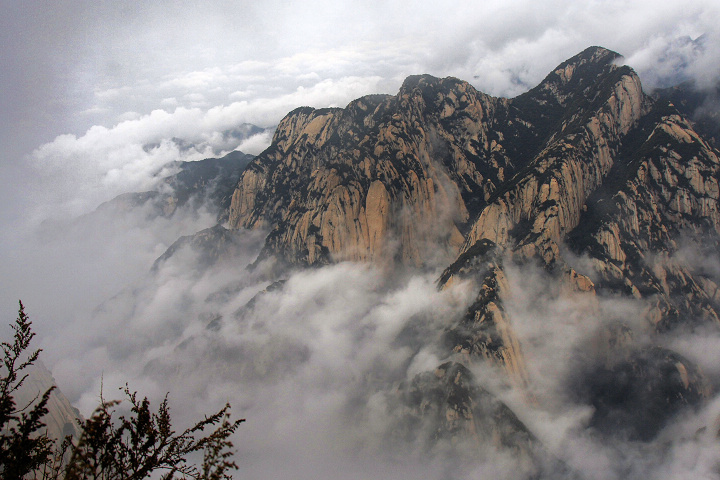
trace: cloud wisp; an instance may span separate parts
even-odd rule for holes
[[[271,12],[249,5],[239,8],[244,16],[240,30],[226,19],[221,21],[212,5],[198,13],[191,5],[182,13],[169,14],[163,21],[151,20],[152,7],[122,13],[135,20],[131,29],[102,40],[115,47],[100,51],[80,49],[86,62],[95,62],[98,70],[72,86],[89,92],[90,100],[65,117],[68,121],[53,140],[36,145],[29,159],[31,170],[7,170],[15,175],[33,176],[27,182],[34,196],[53,194],[52,205],[64,205],[74,214],[82,213],[124,191],[148,188],[150,174],[172,158],[191,161],[239,148],[255,155],[269,143],[267,135],[243,144],[229,141],[224,132],[246,122],[271,128],[289,111],[299,106],[342,106],[362,95],[376,93],[395,94],[406,76],[421,73],[458,77],[471,82],[477,89],[496,96],[513,97],[536,85],[557,64],[591,45],[602,45],[625,55],[627,63],[638,71],[647,90],[694,78],[702,88],[710,86],[719,73],[720,55],[717,26],[709,20],[720,15],[714,2],[699,2],[689,7],[673,1],[660,6],[643,2],[627,5],[615,2],[584,5],[564,1],[550,8],[519,0],[507,4],[461,5],[443,9],[443,5],[420,5],[411,12],[395,1],[383,6],[382,11],[370,5],[353,9],[355,15],[344,30],[332,29],[324,21],[341,18],[347,5],[330,5],[317,1],[302,9],[283,7]],[[178,41],[168,45],[168,58],[155,58],[156,52],[141,49],[147,39],[164,36]],[[197,18],[198,30],[180,39],[174,27],[190,20],[190,11]],[[87,12],[110,24],[109,11]],[[79,59],[77,64],[62,64],[65,69],[88,68]],[[280,40],[270,41],[269,33],[282,30]],[[17,164],[22,157],[18,151],[6,164]],[[203,41],[195,35],[213,30]],[[125,69],[110,69],[108,64],[125,65]],[[23,188],[16,196],[27,198]],[[183,142],[177,149],[173,139]],[[264,24],[268,30],[254,28]]]
[[[182,247],[153,273],[141,277],[97,307],[79,312],[43,342],[44,354],[63,390],[86,415],[95,407],[101,386],[108,397],[126,382],[156,402],[169,392],[175,419],[191,419],[231,402],[237,415],[248,418],[237,438],[238,458],[244,478],[309,478],[340,471],[339,478],[364,478],[369,471],[388,479],[416,475],[439,479],[478,474],[510,479],[532,474],[512,451],[487,444],[467,461],[438,449],[429,450],[421,437],[400,440],[391,433],[403,411],[398,409],[398,390],[424,372],[431,372],[453,356],[443,347],[443,332],[463,315],[477,292],[474,282],[460,282],[445,290],[437,290],[437,272],[410,271],[395,276],[368,264],[341,263],[316,269],[288,272],[281,283],[273,283],[262,264],[250,272],[242,267],[254,260],[261,246],[262,235],[238,231],[241,255],[198,270],[198,251]],[[629,326],[641,345],[648,330],[633,320],[644,306],[635,300],[624,303],[569,291],[535,268],[507,263],[506,271],[513,296],[507,307],[528,364],[531,382],[527,390],[509,381],[498,369],[482,362],[470,366],[481,385],[509,405],[539,441],[552,466],[564,465],[563,470],[542,473],[552,479],[577,474],[587,479],[668,478],[693,466],[699,475],[711,474],[720,462],[713,444],[720,405],[715,398],[669,422],[654,441],[646,442],[604,437],[590,427],[594,409],[572,390],[588,366],[602,363],[600,332],[621,322]],[[718,342],[716,333],[700,344],[694,336],[677,337],[677,351],[701,356],[708,343]],[[706,372],[717,383],[717,371]]]

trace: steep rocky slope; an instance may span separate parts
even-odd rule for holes
[[[515,168],[500,143],[502,134],[492,129],[507,108],[507,102],[484,95],[460,80],[418,76],[407,78],[397,96],[369,96],[353,101],[347,108],[317,110],[302,108],[291,112],[279,125],[271,145],[243,176],[233,197],[229,221],[232,228],[272,227],[267,244],[268,253],[280,255],[290,262],[312,264],[344,259],[398,259],[405,263],[420,265],[429,262],[438,248],[452,256],[463,242],[462,233],[471,214]]]
[[[620,139],[648,106],[636,75],[629,68],[612,65],[617,54],[598,48],[588,50],[560,66],[533,90],[513,100],[493,98],[477,91],[467,83],[453,78],[439,79],[425,75],[407,78],[398,95],[364,97],[341,109],[317,110],[302,108],[290,113],[279,125],[271,145],[244,174],[233,197],[229,219],[231,227],[272,227],[267,250],[284,256],[292,262],[313,263],[342,259],[367,259],[390,256],[415,265],[431,262],[427,246],[441,244],[450,255],[467,248],[482,236],[504,243],[510,225],[541,217],[550,224],[536,227],[556,237],[576,224],[580,206],[612,166],[612,154]],[[557,195],[569,197],[562,205],[552,206]]]
[[[718,252],[717,235],[720,231],[718,176],[719,168],[717,152],[695,133],[689,123],[676,113],[658,106],[645,124],[638,127],[637,138],[643,139],[632,153],[619,161],[611,173],[611,180],[596,192],[588,204],[581,223],[571,235],[571,243],[577,250],[592,256],[597,277],[595,286],[615,293],[655,299],[648,316],[660,330],[699,322],[718,325],[718,286],[712,272],[704,271],[701,257]]]
[[[593,46],[558,66],[535,88],[511,100],[483,95],[461,79],[409,76],[396,96],[376,95],[357,99],[343,109],[297,108],[280,122],[270,147],[257,157],[241,176],[229,207],[228,222],[231,229],[269,229],[263,253],[296,265],[314,265],[345,260],[376,261],[435,268],[449,265],[439,278],[440,289],[465,279],[476,282],[478,295],[464,317],[446,327],[447,354],[453,360],[435,373],[441,387],[434,386],[431,373],[404,391],[407,398],[416,398],[415,408],[433,402],[445,405],[443,427],[448,432],[509,429],[514,437],[532,443],[523,423],[503,419],[501,426],[470,420],[488,395],[458,385],[472,382],[460,367],[489,362],[505,372],[512,383],[526,389],[528,402],[533,402],[533,379],[513,317],[513,276],[525,268],[542,272],[546,298],[568,297],[586,303],[588,316],[604,316],[597,296],[639,301],[650,332],[637,342],[629,324],[622,319],[597,335],[607,340],[599,355],[601,370],[592,370],[600,380],[583,382],[576,387],[597,410],[590,425],[607,432],[641,403],[663,410],[652,426],[638,424],[629,437],[651,439],[681,407],[701,403],[709,394],[710,385],[692,362],[658,346],[673,329],[720,328],[719,270],[704,258],[716,258],[720,231],[718,151],[693,129],[693,125],[667,98],[646,96],[635,71],[619,63],[619,54]],[[611,392],[630,377],[632,385],[616,397]],[[421,385],[445,395],[414,393]],[[652,402],[637,392],[652,392]],[[658,388],[661,378],[671,379]]]

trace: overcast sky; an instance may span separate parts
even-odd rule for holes
[[[1,222],[25,215],[23,207],[44,202],[66,205],[70,214],[82,213],[123,190],[143,188],[146,173],[178,153],[169,148],[148,159],[140,147],[176,136],[199,146],[185,155],[190,159],[203,157],[219,132],[245,122],[271,127],[294,106],[341,106],[362,94],[395,93],[406,75],[423,73],[464,78],[481,90],[494,95],[514,96],[535,85],[557,64],[590,45],[601,45],[624,54],[649,87],[694,75],[704,81],[717,75],[720,64],[718,29],[720,6],[717,1],[563,1],[541,2],[525,0],[456,2],[342,1],[150,1],[61,0],[56,2],[3,0],[0,21],[0,134]],[[704,51],[687,41],[707,34]],[[255,153],[268,141],[265,137],[244,148]]]

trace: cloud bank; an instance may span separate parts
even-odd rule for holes
[[[398,440],[393,431],[403,410],[398,405],[401,387],[453,357],[443,346],[444,331],[464,314],[478,290],[474,281],[460,282],[442,292],[437,289],[438,272],[388,272],[366,264],[342,263],[321,268],[289,272],[282,283],[271,283],[264,264],[251,271],[240,267],[254,260],[263,236],[244,231],[236,233],[243,252],[232,261],[198,269],[197,252],[187,247],[176,252],[153,275],[142,275],[96,308],[75,308],[75,315],[50,333],[41,323],[43,355],[66,394],[86,415],[96,406],[101,387],[108,398],[127,382],[156,403],[169,391],[172,411],[178,426],[230,402],[236,415],[247,418],[235,441],[242,478],[314,478],[331,475],[343,479],[367,478],[370,474],[388,478],[461,478],[490,475],[496,478],[529,478],[534,471],[522,463],[514,450],[494,447],[489,439],[467,460],[461,455],[447,455],[442,448],[429,450],[421,436]],[[644,305],[636,300],[623,302],[567,292],[540,270],[506,264],[513,299],[507,306],[529,367],[531,384],[521,389],[487,362],[470,366],[481,385],[510,406],[542,444],[543,454],[554,470],[545,470],[541,478],[634,479],[664,479],[692,471],[700,478],[711,478],[720,464],[715,438],[720,406],[716,397],[697,410],[686,410],[649,443],[608,438],[589,428],[594,407],[579,400],[573,389],[584,363],[597,361],[593,348],[602,330],[620,321],[632,328],[639,342],[648,332],[636,319]],[[717,346],[718,337],[715,331],[700,341],[695,334],[675,336],[675,350],[700,358]],[[720,372],[714,367],[705,372],[717,386]],[[700,365],[712,365],[712,354]],[[451,448],[460,453],[462,443]]]
[[[195,159],[240,147],[222,140],[223,131],[246,122],[265,127],[275,126],[285,113],[298,106],[341,106],[363,94],[396,92],[405,76],[422,73],[463,78],[485,93],[512,97],[536,85],[554,66],[590,45],[601,45],[620,52],[640,74],[647,89],[690,78],[707,87],[717,77],[720,60],[717,2],[601,2],[585,4],[563,1],[543,5],[527,1],[442,4],[421,2],[409,10],[404,3],[392,1],[381,4],[315,1],[296,6],[275,2],[206,3],[182,2],[167,5],[138,3],[131,8],[76,0],[65,2],[52,12],[38,2],[25,3],[23,9],[11,8],[3,18],[3,70],[12,73],[3,79],[2,142],[4,148],[2,213],[5,218],[49,189],[46,183],[28,195],[25,185],[36,186],[38,178],[52,176],[56,196],[49,204],[65,203],[73,214],[93,208],[103,196],[89,188],[101,184],[107,195],[148,185],[147,173],[171,157]],[[171,143],[149,156],[141,147],[175,138],[194,144],[192,151],[175,151]],[[267,143],[256,141],[245,146],[255,153]]]

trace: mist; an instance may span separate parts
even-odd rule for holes
[[[235,416],[247,419],[236,436],[238,475],[244,478],[317,478],[331,475],[340,478],[462,478],[491,475],[495,478],[585,478],[589,479],[672,478],[694,471],[694,478],[713,478],[720,462],[716,444],[720,399],[713,395],[698,409],[687,409],[664,425],[657,437],[648,442],[604,435],[591,426],[594,408],[576,393],[585,373],[606,361],[597,345],[606,330],[621,324],[630,330],[638,346],[649,342],[652,334],[641,318],[645,303],[639,300],[622,300],[574,292],[543,270],[506,259],[506,272],[512,295],[507,307],[527,362],[530,384],[520,386],[488,362],[474,362],[469,365],[478,385],[509,406],[538,440],[541,473],[521,462],[513,449],[495,446],[490,439],[428,443],[428,430],[409,437],[396,435],[403,414],[402,389],[419,375],[457,358],[443,346],[445,331],[463,316],[476,294],[479,285],[471,278],[442,290],[436,286],[441,270],[387,269],[376,265],[345,262],[318,268],[285,270],[279,277],[272,259],[256,263],[266,232],[234,231],[233,254],[206,261],[202,251],[185,244],[151,270],[154,261],[178,238],[215,225],[215,213],[208,207],[180,209],[170,218],[152,215],[147,206],[119,213],[102,209],[69,222],[45,222],[18,252],[18,286],[33,294],[22,298],[38,332],[42,356],[64,394],[87,416],[97,407],[101,392],[106,399],[123,398],[120,389],[127,384],[157,405],[168,392],[173,418],[178,429],[230,402]],[[711,330],[677,335],[668,346],[697,362],[714,385],[720,385],[716,356],[720,335]],[[700,266],[690,246],[677,252],[677,260]],[[705,265],[714,276],[716,264]]]

